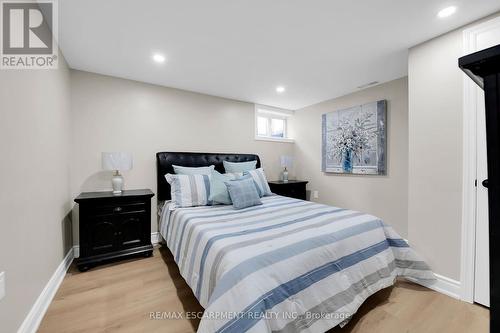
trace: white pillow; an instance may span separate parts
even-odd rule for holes
[[[205,206],[211,204],[209,199],[210,191],[210,176],[206,175],[178,175],[166,174],[165,177],[171,188],[171,202],[175,208],[182,207]]]

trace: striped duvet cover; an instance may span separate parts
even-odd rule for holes
[[[370,295],[393,284],[396,275],[420,279],[435,279],[428,267],[393,229],[374,216],[353,211],[275,195],[263,198],[263,205],[235,211],[231,206],[210,206],[187,208],[163,209],[160,230],[179,267],[182,275],[205,310],[197,332],[323,332],[346,321]]]

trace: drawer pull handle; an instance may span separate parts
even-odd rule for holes
[[[121,212],[122,210],[122,208],[120,207],[116,207],[115,209],[114,207],[114,212]]]

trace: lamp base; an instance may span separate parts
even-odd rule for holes
[[[114,195],[118,195],[122,194],[123,184],[123,177],[118,173],[120,172],[116,172],[112,179],[112,183],[113,193]]]
[[[285,167],[283,172],[282,175],[282,179],[284,183],[287,183],[288,181],[288,171],[286,167]]]

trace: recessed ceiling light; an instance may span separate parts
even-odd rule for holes
[[[285,87],[281,86],[277,86],[279,87],[276,87],[276,92],[279,93],[283,93],[285,91]]]
[[[458,7],[453,6],[450,6],[443,9],[438,12],[438,17],[440,18],[444,18],[448,17],[452,15],[456,12],[457,8]]]
[[[153,55],[153,60],[158,63],[162,63],[165,62],[166,59],[164,58],[166,57],[161,54],[157,53]]]

